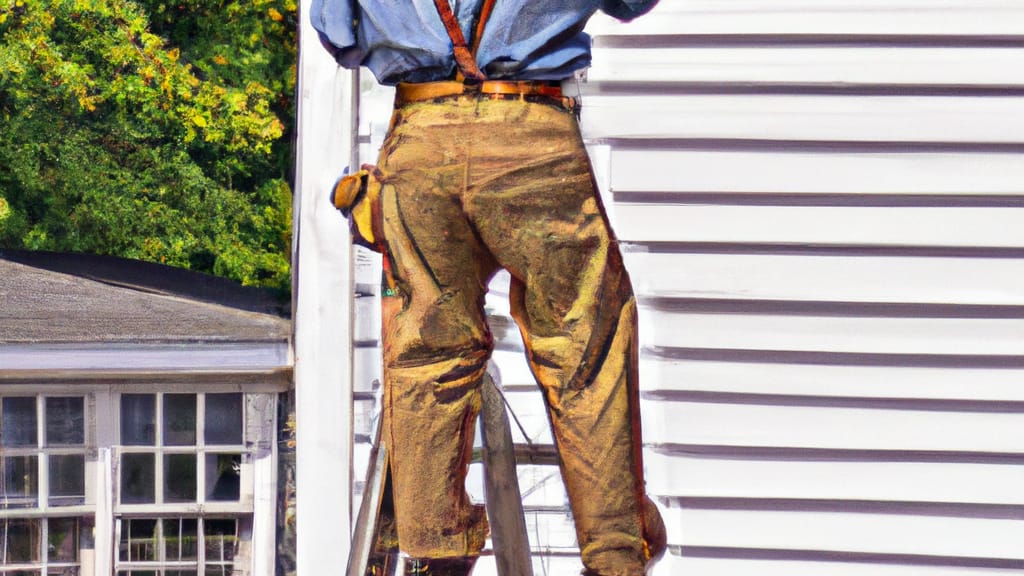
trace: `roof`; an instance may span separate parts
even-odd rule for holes
[[[36,256],[49,262],[17,263],[13,259],[32,260],[27,254],[2,251],[0,257],[0,343],[27,342],[141,342],[259,341],[288,339],[291,324],[280,314],[267,313],[273,308],[265,294],[258,290],[235,289],[234,293],[217,278],[173,268],[128,260],[80,255],[41,254]],[[124,268],[119,275],[111,272],[118,266]],[[192,287],[191,294],[183,290],[190,282]],[[67,270],[62,272],[45,267]]]
[[[242,287],[227,280],[160,265],[110,257],[1,250],[0,255],[0,371],[19,369],[148,369],[179,368],[178,362],[193,370],[204,365],[213,368],[265,368],[287,366],[291,330],[287,303],[265,290]]]

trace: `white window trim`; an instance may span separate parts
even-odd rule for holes
[[[63,515],[6,517],[1,520],[19,520],[36,521],[40,522],[39,561],[19,564],[0,564],[0,575],[25,570],[38,571],[45,576],[49,568],[59,568],[78,567],[81,573],[84,562],[81,545],[84,518],[79,515]],[[70,562],[66,561],[58,561],[50,562],[48,546],[49,536],[49,520],[68,518],[77,521],[76,548],[77,561]]]
[[[253,480],[252,463],[254,452],[247,437],[249,420],[247,394],[242,392],[242,443],[234,445],[207,445],[205,441],[205,417],[206,395],[220,392],[169,392],[159,391],[137,392],[133,391],[124,393],[155,395],[155,436],[153,445],[120,445],[120,410],[121,394],[117,394],[114,400],[118,416],[114,434],[119,439],[114,453],[115,513],[119,515],[144,516],[175,514],[197,514],[210,513],[251,514],[253,510]],[[165,445],[163,437],[164,415],[164,397],[168,394],[193,394],[197,397],[196,420],[196,444],[187,446]],[[122,503],[121,498],[121,459],[124,454],[154,454],[154,503]],[[239,501],[206,501],[206,454],[241,454]],[[164,456],[173,454],[196,454],[196,502],[172,503],[164,502]]]
[[[90,461],[95,449],[95,435],[90,432],[95,399],[93,394],[80,392],[55,392],[37,393],[10,393],[0,394],[0,402],[3,398],[22,397],[31,397],[35,399],[36,421],[36,431],[35,444],[31,446],[0,447],[0,457],[37,456],[36,469],[37,478],[36,497],[36,504],[31,506],[0,509],[0,518],[15,517],[39,517],[49,515],[61,517],[76,515],[91,515],[94,508],[95,496],[95,486],[89,480]],[[83,399],[83,444],[48,446],[46,437],[46,398],[78,397]],[[49,456],[82,455],[85,462],[83,473],[84,482],[82,504],[63,506],[50,504],[49,463]]]
[[[94,411],[95,407],[95,395],[88,391],[65,389],[42,392],[35,390],[12,390],[2,394],[0,398],[22,397],[34,399],[36,420],[35,441],[33,446],[0,447],[0,456],[36,456],[36,469],[37,481],[35,506],[0,509],[0,520],[19,520],[38,521],[40,527],[39,562],[0,565],[0,575],[21,570],[39,571],[44,575],[49,568],[78,567],[82,574],[92,573],[86,567],[87,559],[82,546],[83,525],[89,525],[95,514],[96,484],[91,481],[91,464],[95,450]],[[81,398],[83,407],[83,443],[79,445],[50,445],[46,433],[47,416],[46,403],[48,398],[64,398],[69,397]],[[83,459],[83,503],[65,506],[50,504],[51,489],[49,479],[50,456],[81,455]],[[76,550],[77,561],[51,562],[47,543],[49,539],[50,520],[70,517],[77,521]]]
[[[122,570],[196,569],[198,575],[202,575],[209,562],[220,562],[209,560],[206,556],[206,521],[228,519],[236,522],[236,537],[238,541],[238,549],[232,562],[234,575],[240,569],[246,574],[246,568],[237,566],[239,560],[244,562],[249,553],[245,548],[245,533],[251,531],[252,519],[251,515],[211,515],[207,517],[175,514],[139,517],[121,517],[116,520],[114,526],[114,547],[113,554],[114,562],[110,574],[115,575]],[[124,520],[142,519],[155,521],[157,526],[156,553],[157,560],[137,560],[123,561],[120,557],[121,536],[124,529]],[[168,560],[165,556],[165,546],[166,538],[163,532],[163,520],[195,519],[197,523],[196,560]]]
[[[35,447],[3,448],[5,454],[52,454],[85,453],[85,504],[72,506],[49,506],[47,477],[50,463],[40,456],[38,507],[0,509],[0,518],[39,519],[73,517],[80,519],[78,564],[81,576],[106,576],[114,573],[119,543],[116,527],[120,518],[185,516],[230,517],[241,520],[240,560],[234,569],[262,576],[273,574],[276,558],[277,402],[281,387],[260,377],[242,382],[238,374],[228,378],[212,378],[207,374],[189,384],[158,379],[134,378],[122,382],[117,377],[106,383],[31,383],[27,381],[5,385],[1,396],[36,397],[37,417]],[[201,429],[197,424],[197,446],[201,444],[206,453],[242,454],[239,501],[199,501],[200,496],[205,500],[205,476],[205,459],[197,456],[197,503],[124,505],[119,504],[120,395],[125,393],[154,394],[176,393],[201,395],[223,393],[241,393],[243,398],[243,444],[207,446]],[[45,447],[45,397],[84,396],[85,446]],[[197,405],[197,423],[205,424],[205,401]],[[198,447],[167,447],[197,454]],[[156,453],[155,447],[131,447],[140,452]],[[0,567],[0,576],[15,569],[14,565]],[[17,565],[21,569],[41,569],[36,565]],[[156,408],[158,417],[163,418],[161,406]],[[92,522],[92,539],[86,536]],[[157,492],[162,500],[162,485]]]

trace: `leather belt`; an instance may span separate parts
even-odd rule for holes
[[[461,95],[478,95],[500,97],[510,96],[517,97],[537,97],[554,100],[563,106],[570,109],[575,108],[575,99],[564,97],[559,82],[531,81],[483,80],[485,81],[467,83],[455,81],[442,81],[418,83],[399,83],[396,87],[396,105],[413,102],[426,101]]]

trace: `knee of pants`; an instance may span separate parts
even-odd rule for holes
[[[493,347],[489,337],[467,337],[467,338],[437,342],[424,341],[406,342],[407,346],[401,351],[390,348],[389,343],[385,343],[386,353],[386,378],[393,391],[401,395],[421,396],[428,393],[432,394],[434,401],[442,403],[455,401],[478,389]]]

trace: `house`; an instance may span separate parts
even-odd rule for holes
[[[1024,6],[1013,0],[744,0],[662,0],[652,13],[625,25],[601,17],[591,22],[595,65],[581,79],[583,131],[639,297],[642,352],[641,378],[648,483],[667,519],[670,550],[654,575],[977,575],[1024,569],[1024,318],[1024,69]],[[388,120],[389,92],[332,70],[329,63],[317,73],[307,72],[303,94],[310,118],[331,119],[338,138],[321,171],[306,172],[307,217],[311,217],[340,163],[373,162]],[[522,463],[520,468],[537,574],[578,572],[574,539],[553,465]],[[357,419],[375,409],[367,390],[378,375],[372,257],[357,251],[340,284],[370,286],[340,312],[354,327],[347,343]],[[549,444],[543,411],[510,325],[499,278],[488,301],[497,341],[496,364],[525,435],[514,427],[516,443]],[[368,444],[365,426],[355,423],[357,442],[338,457],[354,458],[357,479]],[[304,555],[310,567],[344,552],[318,546]],[[315,140],[310,155],[327,149]]]
[[[0,252],[0,552],[0,573],[45,575],[218,574],[273,575],[278,521],[278,429],[292,374],[288,306],[264,291],[245,289],[224,280],[158,265],[98,256],[8,251]]]

